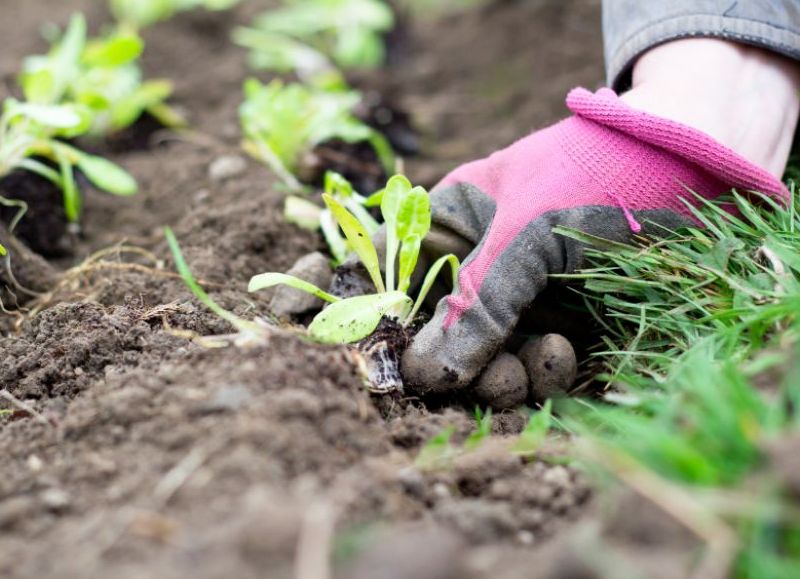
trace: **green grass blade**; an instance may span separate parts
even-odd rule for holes
[[[226,310],[214,301],[197,282],[185,260],[177,240],[171,228],[165,227],[164,233],[176,264],[176,269],[187,286],[199,301],[211,310],[214,314],[227,321],[236,328],[241,331],[251,331],[259,329],[257,325],[241,318]]]
[[[450,265],[452,276],[452,284],[454,289],[458,287],[458,272],[460,265],[458,258],[454,254],[449,254],[439,258],[430,268],[424,279],[412,311],[406,319],[406,324],[413,321],[439,273],[446,264]]]
[[[264,273],[252,277],[247,288],[249,292],[254,292],[279,285],[286,285],[313,295],[327,302],[332,303],[339,301],[341,299],[324,291],[313,284],[291,275],[279,273]]]

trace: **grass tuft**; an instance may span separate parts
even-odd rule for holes
[[[622,481],[649,480],[656,495],[675,490],[697,501],[691,511],[715,519],[734,536],[732,577],[800,577],[800,516],[784,482],[767,464],[766,445],[789,436],[800,427],[797,409],[800,402],[800,231],[796,186],[791,184],[793,202],[785,209],[765,197],[736,195],[731,200],[739,211],[733,216],[722,210],[722,203],[706,203],[695,213],[706,228],[687,228],[665,239],[633,246],[605,245],[588,251],[593,266],[569,278],[585,281],[585,303],[606,328],[605,351],[594,353],[603,363],[604,400],[600,402],[569,401],[561,408],[566,427],[580,435],[592,450],[587,458]],[[738,492],[736,510],[720,498]],[[563,234],[588,242],[580,233],[562,230]],[[629,477],[632,470],[643,476]]]

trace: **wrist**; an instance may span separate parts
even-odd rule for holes
[[[800,66],[795,62],[779,55],[757,48],[722,40],[703,38],[678,40],[655,47],[640,57],[634,67],[632,89],[621,96],[622,100],[635,109],[678,122],[702,131],[756,165],[779,178],[785,169],[800,111]]]

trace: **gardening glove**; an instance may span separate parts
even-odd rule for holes
[[[567,105],[574,115],[527,137],[485,159],[462,166],[446,177],[431,193],[433,228],[429,243],[438,244],[443,252],[465,247],[473,248],[459,270],[457,289],[438,303],[432,320],[413,339],[401,362],[405,382],[419,393],[451,391],[470,385],[503,348],[525,309],[547,285],[549,275],[573,272],[584,265],[584,245],[552,231],[558,225],[615,241],[626,242],[636,233],[653,234],[695,221],[687,204],[697,205],[697,196],[710,200],[732,189],[759,191],[780,200],[788,200],[789,192],[779,180],[695,129],[630,108],[607,88],[594,93],[576,88],[567,96]]]

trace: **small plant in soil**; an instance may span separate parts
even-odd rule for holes
[[[31,56],[25,59],[19,82],[27,101],[40,104],[77,104],[85,107],[91,116],[87,133],[92,136],[103,137],[130,127],[146,112],[164,126],[180,126],[184,121],[165,102],[172,92],[172,84],[165,80],[145,80],[138,62],[144,48],[144,42],[134,30],[120,27],[99,38],[88,38],[86,22],[82,14],[73,15],[68,27],[46,55]]]
[[[138,29],[166,20],[181,12],[199,8],[215,11],[228,9],[238,4],[241,0],[109,0],[109,6],[116,19],[123,25],[129,28]]]
[[[465,449],[474,449],[478,447],[492,435],[492,411],[490,407],[484,412],[479,407],[475,407],[476,430],[471,433],[464,442]]]
[[[341,232],[332,212],[328,207],[320,207],[314,203],[301,197],[291,195],[286,198],[284,212],[286,220],[299,226],[313,231],[321,230],[333,257],[334,265],[340,265],[352,250],[346,238]],[[369,199],[364,197],[355,191],[349,181],[336,172],[328,171],[325,177],[324,192],[356,217],[371,238],[379,230],[379,223],[368,211],[367,206]]]
[[[544,404],[540,410],[532,413],[525,428],[520,434],[516,442],[512,445],[511,450],[514,453],[528,458],[532,458],[546,438],[553,422],[552,409],[552,402],[549,398]]]
[[[52,181],[62,192],[67,219],[77,222],[81,207],[80,193],[75,177],[75,168],[79,169],[93,184],[103,191],[122,196],[134,194],[137,190],[136,182],[126,171],[104,158],[88,154],[61,140],[73,138],[86,133],[91,124],[92,115],[86,106],[75,104],[43,104],[22,102],[9,98],[4,102],[0,123],[0,179],[17,170],[29,171]]]
[[[411,324],[440,271],[447,263],[451,266],[454,286],[457,282],[458,259],[452,254],[445,255],[432,264],[425,277],[415,301],[408,295],[413,274],[416,268],[423,240],[429,231],[431,222],[429,194],[421,187],[413,187],[405,177],[398,175],[391,178],[381,195],[381,212],[386,226],[385,279],[382,272],[377,250],[364,226],[350,211],[328,194],[323,195],[324,201],[353,250],[367,271],[376,289],[376,293],[341,299],[301,279],[279,273],[264,273],[252,278],[249,285],[250,292],[284,284],[310,293],[331,304],[316,316],[309,327],[310,334],[320,342],[346,344],[364,339],[374,331],[384,316],[392,318],[405,327]]]
[[[455,432],[455,427],[451,426],[447,426],[438,434],[426,442],[415,459],[415,466],[420,469],[428,471],[446,468],[448,468],[458,451],[458,449],[452,444],[451,440]]]
[[[202,288],[193,275],[184,257],[178,241],[171,228],[165,227],[164,234],[176,265],[177,270],[183,281],[197,299],[213,313],[230,324],[238,333],[232,336],[234,343],[241,343],[258,342],[262,338],[264,326],[258,321],[248,321],[227,310],[220,305]],[[220,337],[223,341],[228,337]]]
[[[401,330],[408,327],[416,318],[420,308],[442,268],[447,264],[451,265],[453,286],[457,284],[458,259],[452,254],[443,256],[433,263],[425,275],[415,301],[409,295],[413,275],[417,265],[423,240],[429,231],[431,223],[430,201],[427,191],[421,187],[413,187],[405,177],[398,175],[389,180],[384,190],[379,193],[381,212],[385,222],[386,236],[384,268],[385,278],[382,272],[378,252],[368,232],[356,216],[329,194],[322,195],[326,205],[341,229],[351,248],[365,268],[375,288],[375,293],[342,299],[327,292],[301,279],[281,273],[268,273],[257,275],[250,280],[249,291],[256,291],[282,284],[310,293],[329,303],[313,320],[308,329],[314,339],[323,343],[344,344],[359,342],[361,349],[366,355],[366,365],[370,383],[375,391],[400,390],[402,382],[397,364],[397,351],[390,339],[367,340],[385,319],[391,320]]]
[[[256,19],[252,28],[239,29],[235,37],[237,42],[251,49],[251,62],[259,68],[268,68],[283,72],[295,70],[302,76],[312,65],[320,71],[330,67],[326,64],[330,58],[341,68],[373,68],[382,64],[385,57],[385,48],[382,35],[394,27],[394,14],[389,5],[381,0],[289,0],[284,6],[265,12]]]
[[[240,119],[245,139],[243,146],[250,155],[270,166],[277,175],[292,189],[299,190],[303,188],[300,177],[304,165],[315,165],[312,158],[314,148],[323,143],[336,139],[349,143],[367,142],[371,145],[386,170],[391,171],[394,165],[394,155],[388,142],[384,136],[355,117],[352,111],[361,101],[359,93],[352,91],[332,91],[308,87],[297,83],[285,84],[277,79],[265,85],[255,79],[249,79],[244,86],[245,100],[240,108]]]

